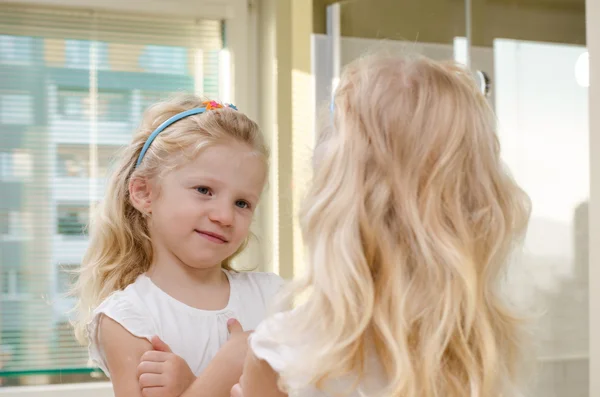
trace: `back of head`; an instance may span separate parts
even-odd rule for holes
[[[320,132],[315,152],[313,181],[302,210],[301,223],[310,258],[307,273],[295,292],[306,291],[308,296],[295,323],[288,326],[291,335],[311,335],[306,362],[314,381],[320,382],[350,373],[362,373],[366,355],[375,352],[384,368],[390,388],[385,395],[404,397],[487,397],[504,395],[516,379],[520,349],[521,325],[502,298],[497,286],[511,249],[525,231],[529,215],[529,199],[505,171],[501,162],[494,114],[467,71],[454,63],[441,63],[422,58],[410,59],[374,54],[347,65],[334,96],[333,117]]]
[[[268,158],[268,150],[258,126],[243,113],[226,106],[186,117],[164,129],[152,142],[145,153],[140,157],[141,150],[151,134],[166,120],[187,110],[221,105],[193,95],[181,95],[152,106],[144,113],[141,123],[130,144],[122,152],[107,186],[104,200],[100,204],[90,226],[90,243],[81,265],[81,270],[73,294],[78,297],[77,312],[78,318],[75,324],[76,335],[81,342],[85,342],[87,338],[85,327],[94,308],[112,292],[123,289],[149,268],[153,255],[148,228],[148,217],[133,206],[129,196],[129,183],[132,178],[161,178],[167,173],[194,158],[203,149],[210,145],[232,141],[247,144],[266,162]],[[229,269],[231,261],[245,246],[244,244],[234,255],[223,262],[222,267]],[[138,158],[143,158],[138,165]]]

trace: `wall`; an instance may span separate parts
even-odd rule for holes
[[[270,144],[271,152],[272,173],[269,183],[269,193],[263,200],[263,211],[259,215],[272,239],[271,265],[263,268],[278,271],[283,278],[291,278],[303,271],[303,251],[297,217],[300,198],[309,178],[307,171],[312,147],[312,134],[308,134],[313,124],[313,108],[309,105],[314,99],[314,82],[311,71],[312,0],[262,0],[258,3],[258,54],[260,65],[258,76],[260,117],[259,121]]]
[[[465,36],[465,0],[429,0],[409,1],[387,0],[359,0],[341,2],[341,23],[343,36],[381,39],[386,38],[401,40],[435,43],[451,43],[454,36]],[[473,44],[477,46],[491,46],[494,38],[499,37],[512,39],[579,44],[585,44],[585,0],[472,0]],[[326,6],[335,1],[329,0],[314,0],[313,24],[315,33],[325,33],[326,19]]]

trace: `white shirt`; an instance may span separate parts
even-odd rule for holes
[[[93,317],[88,326],[90,342],[89,349],[90,360],[109,376],[105,355],[99,343],[98,326],[102,313],[118,323],[134,336],[150,340],[155,335],[159,336],[172,350],[176,354],[185,360],[196,376],[205,368],[228,338],[227,320],[231,318],[237,319],[245,330],[254,330],[267,314],[267,309],[273,297],[284,282],[279,276],[271,273],[243,272],[239,273],[225,271],[230,283],[230,296],[228,304],[224,309],[212,311],[194,308],[175,299],[159,288],[144,274],[139,276],[136,281],[121,291],[114,292],[95,309]]]
[[[310,362],[306,363],[300,367],[296,365],[300,359],[307,360],[306,354],[302,354],[310,343],[310,340],[299,341],[293,345],[280,343],[278,337],[286,332],[284,325],[297,311],[278,313],[263,321],[249,338],[250,347],[256,357],[267,362],[276,373],[287,372],[286,384],[288,388],[287,392],[290,397],[376,397],[385,395],[387,383],[383,367],[375,354],[368,355],[361,381],[355,386],[356,377],[351,375],[341,378],[326,380],[324,390],[319,390],[313,385],[309,383],[312,376]]]

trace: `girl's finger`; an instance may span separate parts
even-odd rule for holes
[[[148,373],[144,373],[140,375],[139,380],[139,385],[141,388],[156,387],[164,386],[164,381],[163,376],[159,374]]]
[[[143,361],[138,365],[137,370],[137,375],[138,379],[142,374],[146,373],[159,374],[163,373],[163,364],[160,362],[147,361]]]
[[[241,324],[240,325],[239,321],[233,318],[230,318],[227,322],[228,332],[229,330],[230,335],[237,333],[243,333],[244,331]]]
[[[149,351],[145,352],[142,356],[140,362],[146,361],[159,362],[164,362],[168,360],[168,358],[173,354],[169,353],[152,350]]]
[[[241,387],[239,383],[237,384],[235,384],[231,390],[230,395],[230,397],[243,397],[243,395]]]
[[[145,397],[162,397],[166,394],[163,387],[149,387],[147,388],[143,388],[142,391],[142,396]]]

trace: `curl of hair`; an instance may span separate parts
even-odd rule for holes
[[[269,155],[264,139],[256,123],[242,113],[227,107],[187,117],[173,124],[160,133],[150,146],[138,168],[136,163],[141,150],[149,135],[164,121],[180,112],[202,106],[206,99],[190,95],[180,95],[166,101],[155,104],[144,113],[141,124],[132,141],[120,154],[120,159],[108,183],[104,199],[99,205],[90,225],[90,243],[83,259],[76,284],[71,294],[79,298],[75,310],[77,318],[74,322],[75,334],[81,343],[87,343],[88,338],[86,326],[95,307],[113,292],[124,288],[135,281],[138,276],[148,270],[153,258],[153,254],[146,217],[132,205],[129,195],[129,183],[132,178],[159,178],[194,157],[202,150],[211,145],[233,141],[248,144],[267,164]],[[222,268],[231,269],[231,260],[246,247],[247,240],[233,255],[222,262]]]
[[[355,61],[345,68],[335,95],[333,125],[321,130],[315,151],[313,180],[301,211],[301,226],[309,257],[306,273],[288,292],[286,303],[300,298],[303,302],[281,332],[282,342],[310,341],[292,366],[279,375],[282,386],[287,385],[286,378],[305,373],[317,387],[326,387],[327,381],[351,374],[364,375],[366,355],[374,353],[382,364],[389,386],[384,395],[399,397],[493,397],[515,395],[524,338],[524,325],[500,292],[499,285],[512,249],[522,241],[530,217],[530,199],[508,174],[501,162],[495,115],[469,73],[458,64],[437,62],[423,58],[408,59],[385,54],[374,54]]]

